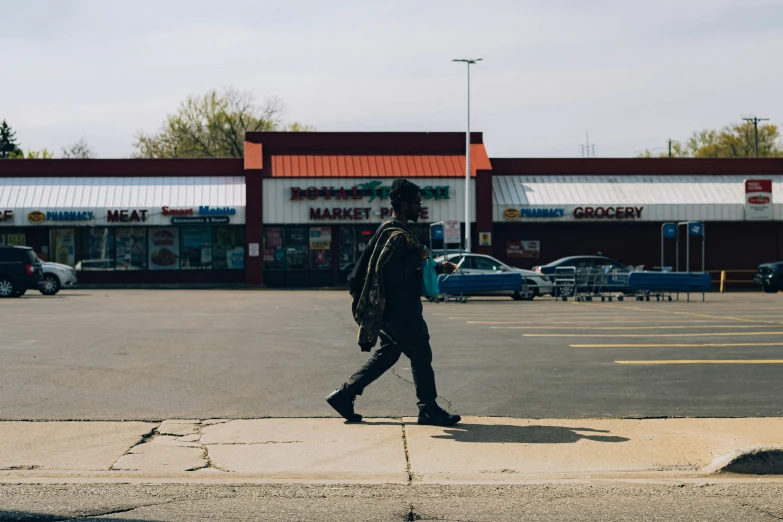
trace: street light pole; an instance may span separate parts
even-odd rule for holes
[[[470,176],[471,172],[470,151],[471,146],[470,131],[470,65],[475,64],[483,59],[481,57],[476,59],[454,59],[453,62],[459,62],[466,63],[467,67],[467,120],[466,143],[466,171],[465,194],[465,251],[470,253],[471,249],[470,205]]]

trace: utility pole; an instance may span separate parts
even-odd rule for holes
[[[763,121],[769,121],[769,118],[759,118],[755,116],[751,118],[742,118],[743,120],[752,122],[754,124],[755,138],[755,157],[757,158],[759,157],[758,150],[758,122]]]
[[[671,160],[672,156],[672,140],[670,139],[668,139],[668,156]]]

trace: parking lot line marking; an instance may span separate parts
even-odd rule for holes
[[[709,314],[690,312],[667,311],[653,310],[631,306],[626,307],[610,305],[601,305],[603,306],[622,309],[629,309],[644,312],[676,315],[707,318],[719,320],[730,320],[742,322],[750,322],[772,324],[783,324],[782,322],[759,319],[756,319],[732,316],[717,316]]]
[[[695,337],[750,336],[783,335],[783,331],[776,331],[772,332],[737,332],[715,333],[686,333],[664,334],[651,333],[649,334],[521,334],[525,337],[615,337]]]
[[[695,344],[673,343],[667,344],[571,344],[570,347],[575,348],[645,348],[688,347],[750,347],[783,346],[783,343],[707,343]]]
[[[631,365],[660,365],[683,364],[783,364],[783,359],[749,359],[745,360],[739,359],[734,360],[650,360],[628,361],[613,361],[618,364]]]
[[[730,328],[734,329],[739,328],[780,328],[776,325],[763,326],[765,325],[694,325],[656,325],[654,326],[492,326],[491,329],[565,329],[588,330],[642,330],[665,329],[703,329],[707,328],[711,329]],[[498,323],[474,322],[468,321],[468,324],[504,324]]]

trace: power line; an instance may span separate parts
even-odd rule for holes
[[[755,116],[751,118],[742,118],[743,120],[752,122],[754,124],[755,138],[755,157],[757,158],[759,157],[758,152],[758,123],[761,121],[769,121],[769,118],[759,118]]]

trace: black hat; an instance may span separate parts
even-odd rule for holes
[[[392,202],[399,201],[410,200],[420,190],[419,186],[404,178],[397,178],[392,183],[389,195]]]

